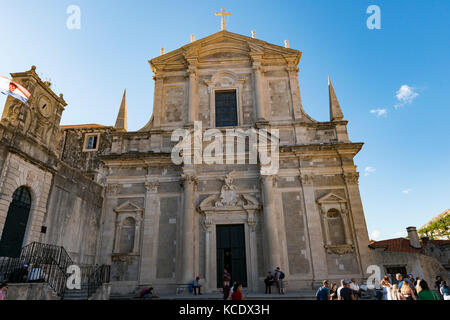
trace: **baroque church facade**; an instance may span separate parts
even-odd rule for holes
[[[35,241],[63,246],[76,263],[111,265],[112,294],[122,295],[134,292],[151,284],[160,294],[181,292],[198,275],[207,293],[221,290],[223,268],[229,269],[233,279],[244,284],[250,292],[262,291],[266,274],[278,266],[284,271],[288,290],[294,291],[315,288],[323,279],[366,278],[367,266],[371,264],[368,234],[358,184],[359,175],[353,160],[364,144],[350,141],[342,111],[331,82],[329,86],[330,121],[319,122],[307,115],[302,106],[298,76],[300,51],[223,30],[148,61],[155,79],[153,114],[147,124],[138,131],[126,131],[126,93],[124,95],[115,126],[91,125],[60,126],[59,122],[66,103],[62,95],[58,96],[51,90],[51,85],[41,80],[33,69],[22,73],[13,73],[11,77],[32,92],[31,100],[25,105],[8,96],[0,124],[0,257],[15,253],[23,245]],[[225,133],[227,129],[279,130],[278,172],[267,175],[259,158],[256,163],[242,163],[235,161],[221,163],[173,163],[172,152],[177,142],[171,138],[175,130],[194,131],[194,123],[201,123],[203,131],[210,129]],[[19,210],[22,214],[21,224],[11,217]],[[249,148],[242,155],[248,159]]]

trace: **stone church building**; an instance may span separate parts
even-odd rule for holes
[[[41,80],[33,68],[28,71],[10,75],[32,93],[27,105],[8,96],[0,124],[0,256],[14,256],[23,245],[35,241],[63,246],[75,262],[82,264],[111,264],[112,295],[126,295],[151,284],[159,294],[180,292],[198,275],[207,293],[221,289],[223,269],[227,268],[235,281],[242,282],[249,292],[262,292],[266,274],[278,266],[285,272],[288,291],[311,289],[324,279],[365,278],[370,259],[369,239],[358,184],[358,173],[353,160],[364,144],[349,141],[346,121],[331,83],[329,82],[330,121],[320,122],[313,119],[303,110],[298,76],[301,51],[223,30],[148,61],[155,79],[153,110],[150,120],[141,130],[127,132],[127,109],[125,92],[114,127],[95,124],[60,126],[61,115],[67,105],[63,97],[52,92],[50,83]],[[234,160],[222,163],[174,163],[172,157],[173,145],[172,133],[177,129],[194,131],[194,123],[201,123],[202,130],[215,129],[216,134],[231,129],[279,130],[278,172],[265,175],[259,156],[257,163],[240,163]],[[246,148],[243,155],[246,160],[251,149]]]

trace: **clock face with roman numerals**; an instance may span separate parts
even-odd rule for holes
[[[43,96],[39,99],[38,108],[39,110],[43,116],[48,117],[51,115],[52,107],[51,102],[49,98],[45,96]]]

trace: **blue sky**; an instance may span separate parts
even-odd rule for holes
[[[320,122],[328,120],[327,76],[330,75],[345,117],[349,122],[348,128],[351,140],[366,143],[355,161],[361,174],[360,189],[369,231],[373,238],[381,239],[403,235],[406,227],[411,225],[419,227],[450,206],[450,150],[448,122],[450,115],[449,95],[450,89],[450,1],[375,0],[321,1],[315,0],[279,1],[123,1],[85,0],[11,1],[1,0],[0,27],[3,32],[0,47],[0,75],[27,70],[34,64],[42,78],[51,80],[56,93],[63,93],[68,105],[62,119],[62,124],[95,123],[113,125],[125,87],[127,92],[129,130],[139,130],[148,120],[152,114],[153,86],[152,73],[147,61],[159,55],[161,46],[168,52],[188,43],[192,32],[199,39],[220,30],[220,19],[213,14],[223,6],[233,14],[227,18],[227,30],[248,36],[255,29],[258,38],[279,45],[287,38],[291,47],[303,51],[299,76],[304,110]],[[81,30],[69,30],[66,26],[68,5],[78,5],[81,10]],[[368,5],[378,5],[381,10],[381,30],[369,30],[366,25]],[[4,106],[5,98],[0,96],[0,105]]]

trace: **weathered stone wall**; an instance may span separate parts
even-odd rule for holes
[[[102,127],[98,128],[61,129],[60,129],[58,137],[58,146],[57,151],[61,160],[70,166],[79,170],[98,182],[103,182],[100,180],[104,177],[98,177],[98,173],[100,172],[101,162],[98,155],[110,149],[112,142],[112,133],[115,129],[111,127]],[[94,151],[88,151],[84,149],[86,139],[85,135],[99,133],[98,148]]]
[[[47,283],[29,283],[23,284],[9,283],[8,286],[8,296],[7,300],[58,300],[62,299],[51,289]]]
[[[86,177],[79,171],[70,167],[63,163],[59,163],[58,170],[54,177],[48,203],[47,212],[45,223],[47,230],[43,240],[47,243],[63,246],[75,262],[85,264],[91,264],[95,263],[96,252],[101,218],[102,194],[103,188],[99,185]]]
[[[30,162],[25,158],[14,153],[8,152],[6,158],[2,160],[3,164],[0,172],[0,234],[2,232],[14,191],[21,186],[27,187],[31,194],[31,207],[23,245],[35,241],[40,241],[42,235],[41,230],[46,212],[46,207],[52,179],[52,173],[37,165]]]
[[[443,267],[436,258],[417,253],[399,252],[386,252],[381,249],[371,250],[373,258],[373,263],[381,268],[382,277],[386,272],[386,268],[392,266],[405,267],[407,272],[412,274],[416,277],[419,277],[426,280],[432,289],[434,285],[435,277],[439,275],[446,281],[448,282],[449,278],[447,271]]]

